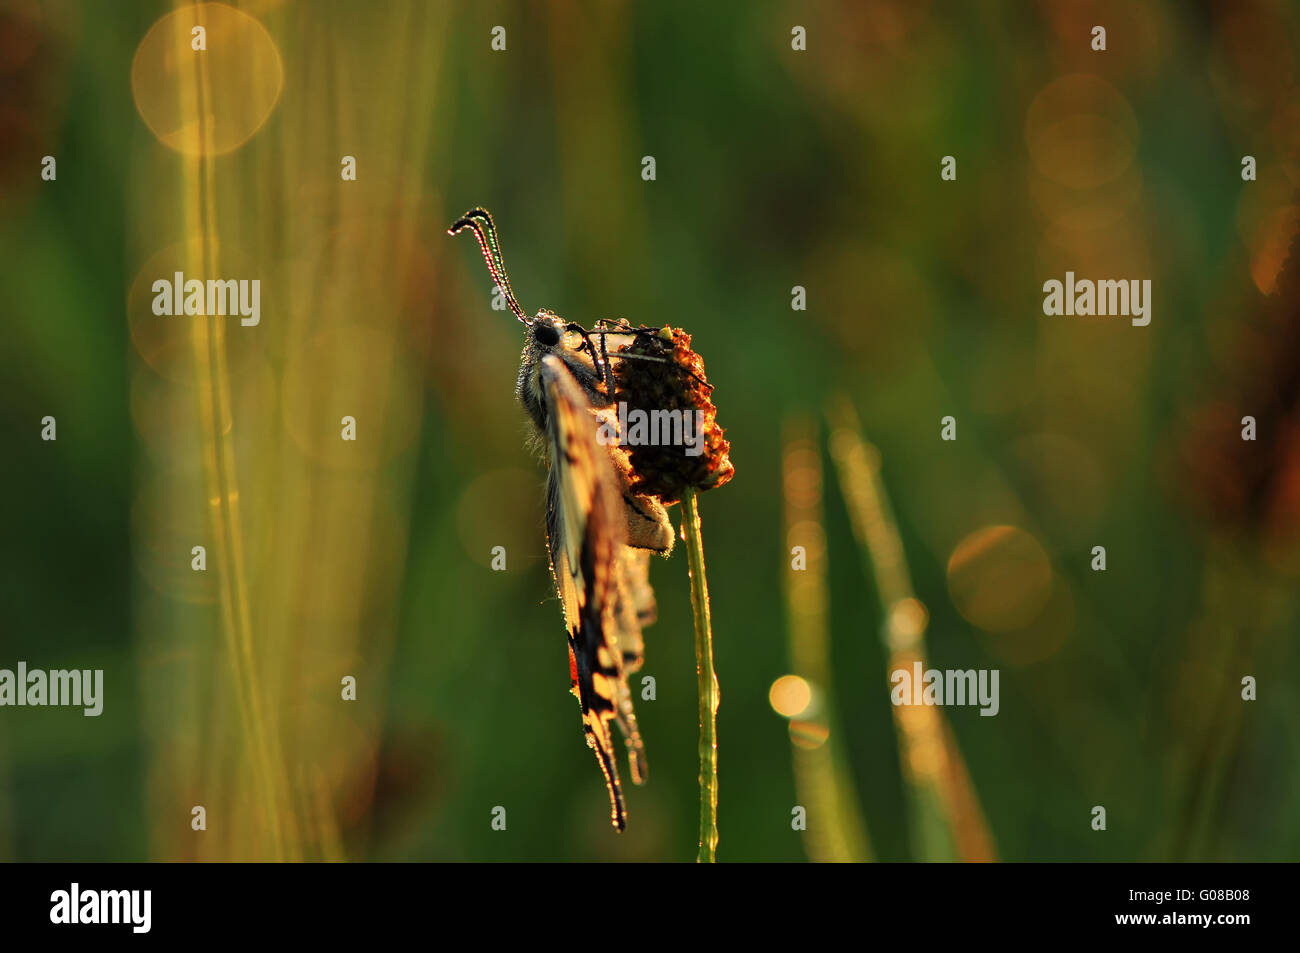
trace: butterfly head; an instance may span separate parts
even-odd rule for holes
[[[548,310],[542,308],[533,319],[525,322],[530,345],[538,348],[544,351],[548,351],[560,345],[567,330],[567,324],[559,316]]]

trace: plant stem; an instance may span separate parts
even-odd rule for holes
[[[700,839],[697,862],[715,862],[718,839],[717,819],[718,784],[717,763],[716,716],[720,696],[713,657],[710,609],[699,515],[695,488],[687,488],[682,499],[683,514],[682,527],[687,553],[695,634],[700,721],[699,761],[700,807]]]
[[[204,319],[193,324],[192,343],[194,348],[198,409],[214,549],[220,569],[222,626],[239,709],[244,740],[252,760],[252,774],[270,837],[271,857],[278,862],[298,857],[287,848],[284,820],[290,816],[282,773],[282,758],[269,726],[253,642],[232,434],[230,384],[223,322]],[[219,274],[214,161],[204,145],[212,138],[213,114],[203,105],[212,102],[213,82],[205,58],[194,58],[195,72],[182,72],[186,93],[181,97],[199,117],[200,154],[187,159],[186,218],[197,248],[186,257],[203,274]]]

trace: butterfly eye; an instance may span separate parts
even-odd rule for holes
[[[552,347],[558,344],[560,340],[560,333],[552,324],[540,322],[533,327],[533,335],[535,340],[542,345],[546,347]]]

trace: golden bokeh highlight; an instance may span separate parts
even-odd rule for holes
[[[903,772],[910,783],[916,785],[937,785],[948,764],[948,752],[944,743],[941,711],[933,705],[913,704],[908,699],[908,703],[892,706],[898,731]],[[924,671],[926,664],[922,656],[913,651],[898,651],[891,654],[888,669],[892,680],[892,673],[901,670],[911,672],[918,663]]]
[[[193,156],[215,156],[231,152],[245,143],[263,126],[277,103],[284,83],[283,64],[274,40],[258,20],[226,4],[201,3],[181,8],[160,18],[140,41],[131,66],[132,96],[141,118],[161,143],[180,153]],[[192,49],[195,27],[206,30],[205,50]]]
[[[968,622],[986,631],[999,632],[1020,629],[1033,622],[1051,597],[1053,583],[1053,574],[1048,556],[1036,538],[1023,530],[1007,525],[991,525],[971,533],[955,547],[947,566],[948,587],[954,606]]]
[[[900,651],[914,647],[925,633],[929,620],[929,614],[924,604],[914,597],[907,597],[896,601],[889,610],[887,617],[887,632],[891,650]]]
[[[1078,72],[1058,79],[1039,92],[1028,109],[1025,133],[1031,159],[1037,171],[1048,179],[1073,189],[1093,189],[1119,178],[1135,159],[1140,132],[1135,114],[1124,96],[1099,76]]]
[[[171,315],[156,315],[153,311],[155,280],[165,280],[173,284],[176,272],[183,273],[183,284],[194,278],[205,283],[205,302],[207,280],[259,279],[259,272],[242,252],[229,244],[213,239],[206,242],[196,238],[169,245],[153,253],[138,271],[129,288],[127,298],[127,317],[129,334],[136,353],[151,368],[169,381],[187,383],[194,381],[195,370],[194,331],[196,322],[205,320],[226,325],[225,348],[229,373],[238,378],[249,364],[260,364],[264,338],[259,332],[269,309],[267,295],[262,293],[259,299],[259,326],[243,326],[237,306],[227,306],[233,313],[223,316],[185,315],[183,311],[184,299],[173,303],[174,309],[183,312]],[[211,274],[204,267],[205,260],[217,263]],[[267,286],[263,282],[258,289],[265,293]]]
[[[927,705],[904,705],[895,707],[896,719],[900,732],[904,735],[902,765],[910,784],[933,785],[939,782],[947,765],[947,753],[943,744],[941,719],[936,707]]]
[[[809,564],[815,564],[819,565],[826,555],[826,543],[825,530],[821,523],[815,520],[805,520],[792,524],[787,531],[787,548],[792,551],[795,546],[804,548],[806,558]]]
[[[820,748],[830,740],[830,730],[828,725],[822,721],[796,719],[791,721],[789,731],[792,744],[799,748],[807,750],[812,750]]]
[[[1069,250],[1080,238],[1092,238],[1098,231],[1121,224],[1137,205],[1142,194],[1143,182],[1140,166],[1130,163],[1113,178],[1089,187],[1079,187],[1063,184],[1055,178],[1035,169],[1029,173],[1029,193],[1046,221],[1045,231],[1048,238]]]
[[[787,450],[783,460],[783,484],[786,501],[789,506],[802,509],[816,507],[821,504],[822,482],[819,451],[814,444],[802,443]]]
[[[785,675],[774,681],[769,691],[769,701],[774,711],[786,718],[794,718],[802,714],[812,702],[812,689],[806,680],[796,675]]]

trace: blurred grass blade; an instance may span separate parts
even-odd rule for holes
[[[880,452],[864,439],[853,405],[841,397],[828,412],[831,429],[830,448],[855,535],[872,575],[884,614],[883,633],[889,673],[925,660],[924,635],[929,614],[915,597],[898,529],[880,476]],[[904,778],[908,785],[914,857],[926,861],[962,860],[983,862],[996,860],[995,845],[950,726],[939,707],[927,705],[893,706]]]
[[[783,442],[783,477],[786,550],[784,578],[789,653],[794,673],[774,683],[770,699],[778,712],[789,718],[797,796],[810,818],[804,840],[810,860],[820,862],[851,862],[872,860],[866,827],[858,811],[859,802],[848,764],[833,700],[828,617],[828,594],[825,537],[822,512],[822,469],[816,422],[806,415],[787,419]],[[792,553],[795,546],[803,548],[803,568],[796,570]]]
[[[204,316],[194,321],[192,338],[200,436],[211,521],[211,535],[220,583],[221,619],[245,742],[252,757],[253,775],[261,804],[262,820],[269,832],[273,859],[282,861],[300,859],[283,776],[283,759],[268,717],[267,704],[255,657],[232,433],[230,380],[223,318]],[[198,154],[185,157],[186,220],[199,260],[189,262],[189,274],[220,275],[213,159],[202,146]],[[194,57],[194,70],[180,70],[181,82],[194,84],[193,102],[211,103],[213,95],[205,57]],[[200,144],[213,135],[214,115],[196,106]]]

